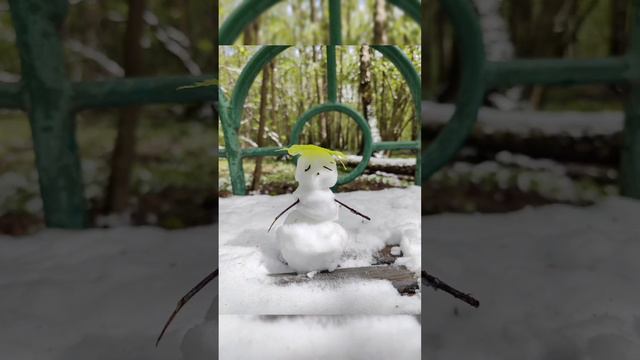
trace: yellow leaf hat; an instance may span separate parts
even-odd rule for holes
[[[344,163],[342,161],[346,156],[341,152],[327,149],[319,146],[313,145],[301,145],[298,144],[282,149],[287,151],[289,155],[294,156],[298,155],[310,159],[320,159],[335,158],[345,167]]]

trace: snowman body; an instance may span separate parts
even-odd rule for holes
[[[282,259],[293,269],[299,273],[305,273],[313,271],[334,270],[338,265],[348,238],[346,230],[338,223],[338,205],[335,201],[335,197],[330,188],[336,184],[338,174],[335,160],[331,156],[312,158],[302,156],[298,160],[295,177],[299,185],[293,194],[299,201],[287,217],[283,225],[277,229],[276,236]]]

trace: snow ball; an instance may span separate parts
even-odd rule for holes
[[[315,224],[301,223],[283,225],[277,229],[277,237],[282,256],[283,258],[293,270],[299,273],[305,273],[313,271],[326,270],[334,270],[337,266],[341,257],[349,235],[343,227],[336,223],[330,221]]]

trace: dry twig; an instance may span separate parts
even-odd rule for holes
[[[422,274],[423,282],[428,286],[432,287],[436,290],[442,290],[472,306],[478,308],[480,304],[479,301],[469,294],[460,291],[450,286],[436,277],[431,275],[424,270],[422,270]]]
[[[161,332],[156,341],[156,348],[168,327],[182,307],[196,294],[210,282],[218,276],[218,269],[216,269],[208,275],[202,280],[185,295],[179,300],[175,309],[166,322]]]

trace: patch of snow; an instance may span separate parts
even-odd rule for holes
[[[440,215],[423,217],[423,236],[430,247],[424,256],[427,269],[458,288],[471,293],[481,301],[480,309],[474,309],[440,292],[423,291],[423,314],[428,321],[423,322],[423,358],[452,359],[597,359],[640,359],[640,292],[637,285],[640,281],[640,221],[640,202],[621,198],[611,198],[595,206],[584,208],[555,205],[498,215]]]
[[[254,316],[220,315],[220,359],[229,360],[251,359],[272,360],[296,360],[303,359],[326,360],[342,359],[359,360],[386,360],[390,359],[419,360],[421,347],[420,340],[420,323],[415,316],[405,315],[383,316]]]
[[[131,222],[131,210],[128,210],[121,213],[112,213],[105,215],[101,215],[97,216],[95,222],[97,227],[115,228],[118,227],[126,227],[130,226]]]
[[[502,164],[516,166],[530,170],[547,171],[558,175],[562,175],[566,174],[566,167],[560,163],[549,159],[535,159],[523,154],[516,154],[506,151],[501,151],[495,155],[495,160]]]
[[[143,359],[174,360],[180,358],[179,345],[185,331],[200,322],[216,291],[216,284],[211,283],[180,312],[157,349],[154,342],[164,322],[175,307],[176,301],[217,265],[216,250],[217,225],[178,231],[168,231],[147,227],[85,230],[47,230],[25,237],[0,236],[0,320],[0,352],[5,359],[61,359],[69,360],[92,359]]]
[[[486,182],[495,182],[500,189],[507,189],[515,187],[524,192],[531,192],[536,193],[548,199],[553,199],[558,201],[577,202],[584,200],[596,200],[600,196],[587,186],[575,181],[559,167],[554,167],[549,164],[545,165],[531,163],[527,165],[523,164],[526,169],[520,169],[507,167],[495,161],[486,161],[476,164],[461,161],[455,163],[449,168],[445,168],[434,175],[433,179],[439,181],[456,181],[467,178],[476,185]],[[605,191],[615,194],[615,187]],[[536,167],[539,169],[528,170],[527,167]]]
[[[381,166],[392,166],[407,167],[416,165],[416,158],[380,158],[370,157],[368,164],[372,165]],[[346,161],[350,163],[360,163],[362,160],[362,156],[358,155],[346,155]]]
[[[557,135],[562,134],[575,137],[603,135],[604,136],[616,134],[623,130],[624,116],[622,112],[607,111],[597,112],[582,112],[572,111],[554,112],[532,111],[501,111],[484,107],[479,110],[477,121],[477,126],[481,127],[486,133],[505,132],[513,133],[523,136],[536,132],[548,135]],[[426,101],[422,101],[422,124],[445,124],[450,120],[455,108],[453,104],[443,104]]]

